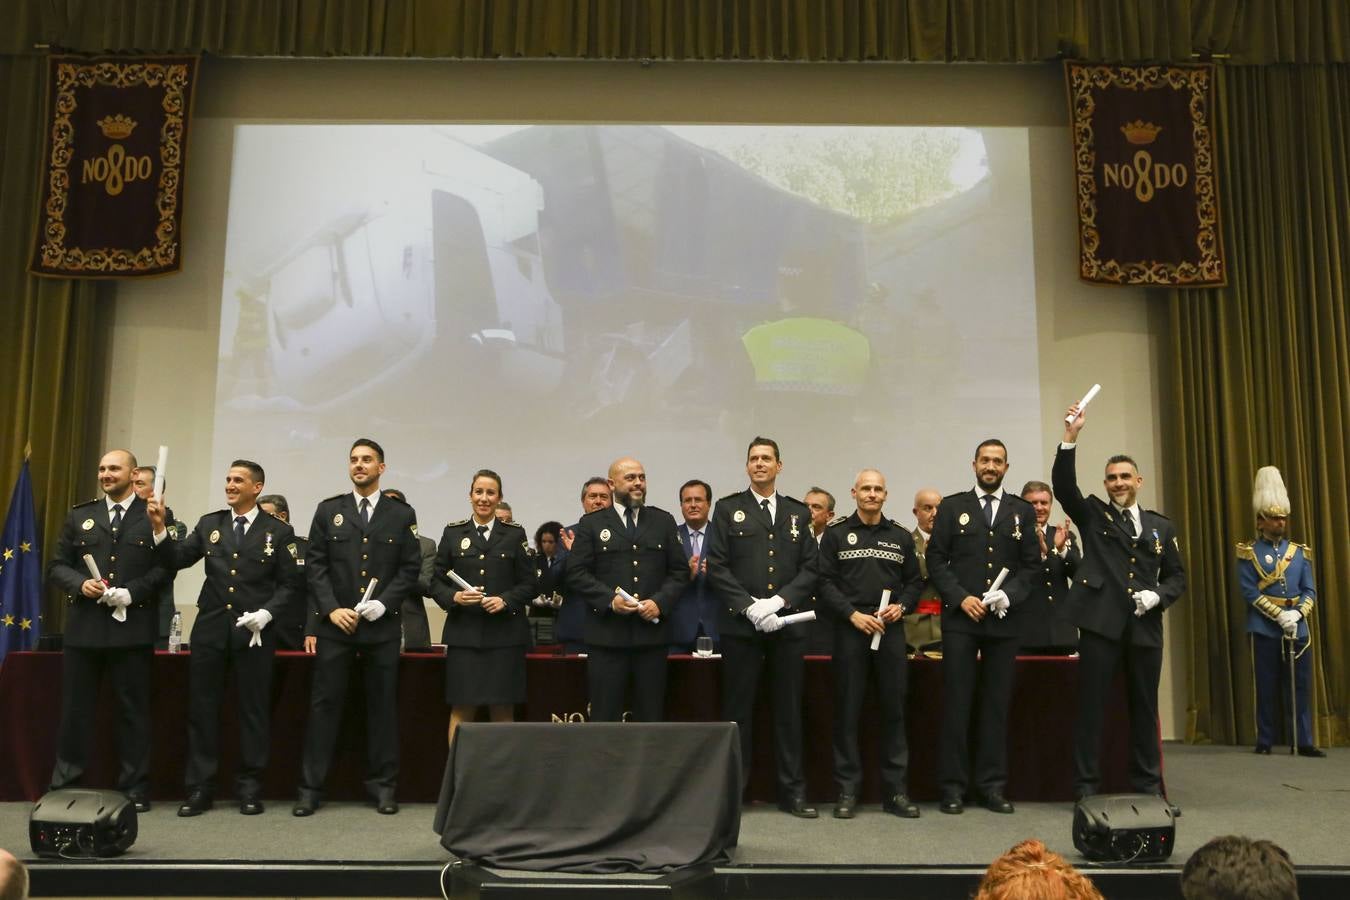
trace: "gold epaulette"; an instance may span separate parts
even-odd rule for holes
[[[1313,555],[1310,546],[1303,544],[1297,545],[1301,548],[1304,557],[1308,562],[1312,562]]]
[[[1237,542],[1235,550],[1237,558],[1243,560],[1254,560],[1255,556],[1253,542]]]

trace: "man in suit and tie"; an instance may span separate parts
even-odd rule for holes
[[[923,585],[915,610],[903,618],[907,646],[911,652],[937,656],[941,650],[941,629],[942,601],[937,589],[929,577],[926,558],[927,546],[942,498],[941,494],[936,488],[926,487],[916,491],[912,510],[917,526],[911,531]]]
[[[406,598],[402,610],[401,625],[404,651],[424,651],[432,648],[425,599],[430,598],[438,543],[431,538],[418,533],[422,562],[418,582],[419,593],[415,592]],[[406,495],[398,489],[384,489],[383,493],[407,504]]]
[[[577,525],[565,575],[570,596],[578,597],[588,605],[584,636],[588,651],[587,667],[591,721],[613,722],[622,720],[626,692],[631,685],[633,721],[651,722],[663,719],[666,676],[666,658],[672,615],[689,579],[689,568],[673,517],[667,511],[645,504],[647,489],[645,470],[635,458],[620,458],[610,466],[608,481],[616,504],[585,515]]]
[[[1131,789],[1141,793],[1163,794],[1157,712],[1157,693],[1163,658],[1163,612],[1183,594],[1186,580],[1175,529],[1168,518],[1139,506],[1137,495],[1143,481],[1132,458],[1120,454],[1108,458],[1103,483],[1111,502],[1081,494],[1076,477],[1076,440],[1084,424],[1084,413],[1076,406],[1069,408],[1066,427],[1052,467],[1052,484],[1064,510],[1080,527],[1084,545],[1083,560],[1066,600],[1066,617],[1080,629],[1080,685],[1074,749],[1074,791],[1077,799],[1098,792],[1102,723],[1109,690],[1118,666],[1125,667],[1131,746],[1129,773]]]
[[[1007,715],[1020,636],[1018,608],[1027,595],[1031,576],[1040,561],[1032,508],[1024,500],[1000,489],[1009,466],[1006,447],[1001,440],[989,439],[978,445],[972,465],[977,481],[974,489],[948,496],[940,503],[926,551],[928,572],[942,599],[944,710],[940,750],[941,813],[963,813],[966,792],[972,780],[983,806],[995,813],[1015,812],[1004,793],[1007,777]],[[976,712],[976,742],[973,773],[968,738],[977,679],[979,702]],[[993,584],[1004,567],[1009,573],[999,587]]]
[[[397,814],[398,739],[397,694],[401,610],[408,596],[417,595],[422,556],[414,510],[396,498],[381,495],[378,482],[386,467],[383,448],[373,440],[362,438],[353,443],[349,455],[349,473],[354,489],[319,502],[309,533],[310,546],[306,566],[313,605],[317,612],[315,664],[298,799],[292,811],[295,816],[311,816],[321,803],[337,737],[352,663],[361,657],[366,692],[367,762],[366,787],[380,814]]]
[[[584,634],[588,610],[586,603],[578,597],[572,596],[566,587],[565,567],[575,539],[577,525],[561,530],[560,537],[562,546],[558,553],[559,559],[555,564],[555,570],[561,565],[562,571],[558,574],[557,587],[563,598],[555,620],[555,638],[568,654],[586,653]],[[607,478],[592,475],[582,486],[580,495],[583,517],[587,514],[610,507],[613,501],[613,491]]]
[[[752,760],[752,725],[758,679],[768,660],[780,809],[800,818],[817,818],[818,810],[807,804],[802,756],[802,712],[806,632],[795,626],[785,628],[779,615],[811,608],[816,587],[817,542],[810,530],[810,512],[802,502],[776,492],[776,480],[784,467],[777,442],[756,436],[747,449],[746,469],[751,484],[746,490],[720,498],[713,513],[708,555],[708,580],[720,600],[719,619],[723,659],[723,716],[739,725],[744,781],[748,781]]]
[[[674,611],[672,619],[672,642],[669,649],[671,653],[693,653],[699,636],[706,636],[712,640],[715,651],[720,651],[720,640],[717,628],[717,602],[707,583],[707,560],[706,551],[709,535],[709,517],[711,510],[711,488],[706,482],[693,478],[682,486],[679,494],[683,523],[678,527],[679,536],[688,560],[690,581]]]
[[[137,461],[128,450],[111,450],[100,459],[98,477],[104,497],[75,506],[68,515],[47,568],[48,582],[67,594],[62,676],[62,710],[56,762],[51,779],[52,790],[79,785],[84,773],[95,718],[100,680],[107,676],[118,708],[118,741],[121,763],[117,784],[141,813],[149,811],[148,778],[150,751],[150,684],[158,598],[172,576],[156,554],[145,502],[132,491],[132,473]],[[83,557],[93,558],[100,578],[92,576]]]
[[[291,526],[257,507],[265,476],[260,464],[239,458],[231,464],[225,480],[226,509],[206,514],[183,540],[166,530],[166,509],[153,498],[146,504],[157,548],[167,567],[175,571],[189,567],[205,557],[205,579],[197,602],[198,612],[192,631],[189,677],[188,757],[185,775],[188,796],[177,812],[180,817],[198,816],[212,807],[219,756],[219,722],[228,670],[234,670],[238,703],[240,753],[235,782],[240,813],[250,815],[262,814],[261,781],[269,756],[273,657],[277,644],[274,623],[295,600],[291,594],[298,551]]]
[[[1062,656],[1077,652],[1078,630],[1064,618],[1064,600],[1082,557],[1068,519],[1058,526],[1048,524],[1049,514],[1055,498],[1050,485],[1034,479],[1023,486],[1020,496],[1032,506],[1036,516],[1036,528],[1042,565],[1031,583],[1031,590],[1020,614],[1023,625],[1021,652],[1028,654]]]

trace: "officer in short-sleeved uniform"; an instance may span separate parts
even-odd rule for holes
[[[907,794],[908,748],[905,727],[908,660],[903,622],[895,622],[881,637],[876,652],[871,649],[872,637],[863,633],[849,621],[853,612],[875,617],[883,590],[891,590],[890,602],[908,614],[916,605],[923,585],[912,536],[906,528],[883,516],[876,525],[867,525],[856,512],[828,527],[820,543],[820,588],[818,592],[834,623],[835,714],[834,719],[834,768],[840,796],[856,799],[861,786],[862,772],[857,739],[858,721],[871,672],[875,674],[881,717],[881,774],[884,797],[888,807]]]
[[[186,788],[212,797],[218,765],[219,721],[228,669],[234,668],[239,704],[240,757],[236,778],[236,793],[247,813],[261,812],[260,789],[270,750],[271,687],[274,655],[278,645],[278,623],[286,620],[291,605],[298,602],[293,594],[298,551],[293,530],[287,523],[255,507],[244,517],[247,523],[242,542],[236,538],[235,513],[228,508],[204,515],[182,541],[172,533],[157,545],[167,567],[178,571],[205,559],[205,578],[197,602],[198,612],[190,636],[189,749],[185,775]],[[265,609],[273,619],[257,633],[262,644],[251,647],[252,631],[235,625],[241,615]]]
[[[47,569],[47,582],[67,594],[62,675],[62,708],[57,757],[51,780],[52,790],[79,785],[84,772],[96,713],[100,680],[106,675],[118,707],[118,744],[121,763],[116,786],[136,802],[138,810],[148,809],[148,775],[151,739],[150,708],[151,664],[157,624],[156,604],[163,588],[171,582],[173,576],[156,555],[144,501],[130,493],[118,503],[121,512],[113,512],[114,501],[107,496],[75,506],[68,514]],[[83,556],[92,555],[107,586],[126,589],[132,599],[124,621],[115,621],[113,608],[81,593],[82,584],[90,578]]]
[[[400,614],[405,598],[418,593],[421,553],[414,510],[406,503],[377,491],[366,499],[373,505],[368,524],[362,522],[355,492],[346,492],[319,502],[309,533],[309,553],[305,563],[313,607],[316,611],[317,655],[303,755],[298,816],[310,813],[318,803],[329,771],[340,724],[351,664],[358,654],[364,658],[368,761],[365,785],[382,809],[398,809],[392,802],[398,776],[397,677],[401,635]],[[382,602],[386,612],[373,622],[360,617],[354,634],[348,635],[329,619],[337,607],[356,608],[372,579],[379,579],[372,599]]]

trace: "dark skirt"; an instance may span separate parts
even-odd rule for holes
[[[455,705],[522,704],[526,698],[526,646],[517,646],[490,648],[447,647],[445,696],[448,704]]]

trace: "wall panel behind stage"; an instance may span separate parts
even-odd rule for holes
[[[171,446],[168,501],[184,519],[220,507],[223,465],[236,455],[256,456],[270,470],[268,489],[289,493],[302,532],[317,498],[348,488],[344,462],[350,432],[367,432],[386,443],[392,469],[385,482],[408,491],[428,535],[463,513],[467,475],[481,465],[500,467],[518,516],[531,529],[546,517],[574,520],[578,482],[619,453],[633,452],[647,460],[653,502],[673,509],[676,487],[685,477],[707,477],[719,494],[742,487],[743,450],[758,402],[739,409],[710,384],[707,402],[666,407],[659,426],[638,393],[604,413],[583,418],[550,412],[547,386],[500,404],[467,387],[462,377],[437,385],[432,368],[397,384],[386,408],[316,428],[313,414],[288,415],[276,392],[254,391],[253,404],[215,401],[241,395],[241,381],[300,376],[239,367],[228,351],[218,373],[218,359],[237,333],[237,291],[258,295],[259,273],[286,270],[284,261],[327,254],[321,231],[343,215],[288,230],[290,241],[227,231],[240,148],[262,131],[294,122],[342,128],[371,123],[733,123],[926,126],[978,130],[991,141],[1011,141],[1025,173],[1007,235],[986,242],[983,253],[953,264],[939,253],[924,263],[859,278],[862,301],[869,283],[888,280],[914,306],[935,302],[914,284],[926,279],[941,291],[944,267],[978,285],[979,296],[961,295],[960,315],[908,318],[876,356],[899,373],[916,372],[917,389],[872,402],[861,392],[844,421],[829,406],[816,411],[822,428],[776,432],[785,439],[784,490],[800,494],[810,482],[825,481],[847,512],[850,474],[861,465],[879,465],[891,478],[890,514],[907,522],[913,489],[930,482],[949,492],[969,486],[969,452],[980,438],[999,432],[1011,446],[1010,488],[1047,475],[1063,409],[1094,380],[1104,385],[1085,444],[1088,459],[1125,448],[1139,460],[1146,477],[1144,502],[1166,509],[1158,474],[1158,344],[1143,291],[1086,287],[1077,281],[1069,151],[1061,76],[1057,67],[989,67],[682,64],[643,68],[635,64],[222,61],[207,60],[192,141],[184,270],[179,276],[119,288],[106,413],[107,441],[152,459],[158,443]],[[669,330],[665,360],[687,359],[689,341],[725,340],[750,323],[737,321],[691,337]],[[559,376],[542,357],[517,360],[505,374],[520,383],[546,385]],[[943,241],[941,227],[885,236],[897,245]],[[390,417],[423,423],[424,437],[388,438]],[[983,372],[977,357],[963,358],[978,337],[1001,347]],[[177,601],[187,611],[201,578],[193,571],[178,578]],[[278,222],[296,213],[283,180],[270,201]],[[583,334],[630,333],[630,321],[588,322]],[[286,310],[295,335],[318,307],[299,304]],[[251,237],[264,244],[238,272],[233,264]],[[878,440],[849,437],[850,426],[870,422]],[[1176,730],[1164,683],[1164,730]],[[305,374],[340,386],[342,372]],[[356,172],[350,180],[354,193],[369,185]],[[299,450],[301,436],[323,435]],[[323,391],[303,399],[321,405]]]

